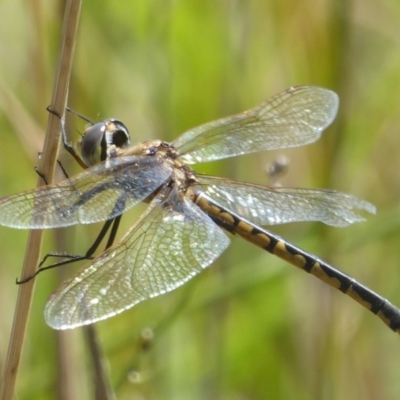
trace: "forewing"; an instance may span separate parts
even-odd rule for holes
[[[143,157],[125,156],[112,159],[87,169],[74,177],[56,184],[20,193],[0,200],[0,224],[16,228],[29,228],[33,229],[61,227],[77,224],[85,224],[101,221],[115,217],[142,201],[157,189],[171,175],[171,169],[156,157]]]
[[[351,195],[335,191],[292,188],[274,188],[215,177],[198,175],[201,190],[205,192],[219,204],[257,225],[266,225],[305,221],[320,221],[332,226],[342,227],[357,222],[365,220],[357,211],[362,210],[375,214],[376,209],[372,204]]]
[[[321,133],[335,118],[339,103],[338,96],[332,91],[318,87],[304,86],[291,88],[269,99],[263,103],[243,113],[211,122],[188,131],[177,138],[173,144],[178,150],[181,159],[187,163],[195,163],[209,161],[260,151],[294,147],[314,142],[320,137]]]
[[[55,329],[67,329],[92,323],[110,317],[123,311],[142,301],[170,291],[181,285],[212,263],[224,250],[229,245],[229,240],[222,230],[189,199],[182,197],[173,190],[166,198],[166,189],[152,201],[147,211],[121,240],[118,244],[107,251],[74,278],[64,284],[60,290],[52,295],[47,304],[45,311],[46,322]]]

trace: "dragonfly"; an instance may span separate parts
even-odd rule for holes
[[[284,149],[308,144],[316,141],[335,118],[340,101],[334,91],[312,86],[300,86],[289,88],[248,111],[207,123],[187,131],[170,143],[156,139],[132,145],[127,127],[119,120],[109,119],[89,126],[82,137],[79,155],[67,141],[63,116],[61,130],[65,147],[86,170],[61,182],[0,199],[0,224],[18,229],[44,229],[106,221],[107,230],[112,221],[119,221],[123,213],[141,202],[147,202],[149,206],[123,237],[89,262],[49,297],[44,313],[47,324],[56,329],[71,329],[106,319],[122,312],[145,300],[170,292],[183,284],[214,262],[230,244],[229,234],[235,235],[305,271],[349,296],[376,315],[395,332],[400,333],[400,310],[384,298],[319,258],[293,245],[264,228],[269,225],[305,221],[319,221],[328,225],[340,227],[365,220],[360,212],[375,213],[375,207],[368,202],[348,194],[332,190],[271,187],[200,174],[191,169],[192,164],[217,160],[265,150]]]

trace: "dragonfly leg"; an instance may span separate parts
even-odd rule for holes
[[[46,185],[48,185],[48,182],[44,174],[40,172],[37,166],[34,166],[34,170],[37,175],[43,180]]]
[[[49,183],[46,178],[44,174],[40,172],[37,166],[35,166],[34,169],[35,173],[43,180],[46,185],[50,184]],[[57,164],[58,164],[65,178],[65,179],[69,179],[69,176],[61,162],[62,161],[57,160]]]
[[[65,178],[65,179],[69,179],[69,175],[63,165],[61,161],[59,160],[57,160],[57,164],[58,164]]]
[[[70,144],[67,138],[67,136],[65,126],[65,116],[59,114],[53,110],[52,110],[49,105],[46,110],[50,113],[56,116],[60,119],[61,130],[61,134],[63,143],[63,145],[66,151],[70,153],[72,156],[78,163],[84,170],[88,167],[86,165],[78,154],[75,150],[72,144]],[[79,115],[81,118],[90,123],[92,123],[91,121]],[[66,110],[70,112],[72,110],[67,107]],[[76,113],[74,112],[77,115]]]
[[[59,114],[59,113],[52,109],[51,110],[51,106],[50,105],[46,107],[46,111],[49,112],[49,113],[54,115],[60,119],[63,117]]]
[[[74,110],[69,107],[66,107],[66,111],[67,111],[81,119],[88,123],[92,125],[94,125],[94,121],[91,120],[85,116]]]
[[[20,280],[16,279],[16,284],[22,284],[27,282],[37,276],[40,272],[65,265],[84,260],[90,260],[94,259],[93,255],[104,238],[108,231],[111,225],[112,226],[108,240],[106,245],[105,250],[112,246],[113,242],[114,242],[119,225],[122,216],[121,215],[113,219],[107,220],[103,226],[95,241],[94,242],[87,251],[85,255],[76,255],[53,253],[49,253],[44,256],[42,260],[39,264],[37,271],[31,276],[27,278]],[[63,260],[44,267],[42,266],[46,261],[50,257],[63,258]]]
[[[23,284],[31,280],[39,274],[40,272],[57,267],[75,262],[88,259],[93,259],[93,257],[89,257],[77,255],[73,255],[53,253],[48,253],[41,261],[38,268],[35,273],[27,278],[20,280],[16,279],[16,284],[18,285]],[[49,257],[53,257],[64,258],[64,260],[50,265],[45,267],[40,267]]]

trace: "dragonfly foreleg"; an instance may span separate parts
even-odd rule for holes
[[[65,116],[58,113],[53,110],[52,110],[49,105],[46,109],[48,112],[54,115],[60,119],[61,133],[63,145],[66,151],[72,155],[72,156],[84,170],[88,167],[87,166],[83,161],[76,151],[73,145],[68,142],[65,126]],[[72,111],[67,107],[66,110],[68,111]],[[88,119],[82,118],[86,121]]]
[[[44,174],[40,172],[37,166],[35,166],[34,169],[35,173],[42,179],[46,186],[47,185],[49,184]],[[58,164],[65,178],[65,179],[69,179],[69,176],[61,162],[62,161],[57,160],[57,164]]]

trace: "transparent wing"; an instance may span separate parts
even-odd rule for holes
[[[18,228],[27,228],[36,229],[68,226],[74,224],[84,224],[96,222],[116,217],[143,200],[156,190],[171,175],[171,169],[155,157],[139,157],[127,156],[109,160],[88,169],[74,177],[54,185],[47,186],[17,194],[0,200],[0,225]]]
[[[198,176],[201,189],[221,205],[257,225],[267,225],[303,221],[320,221],[332,226],[342,227],[365,219],[354,210],[363,210],[374,214],[376,210],[372,204],[348,194],[330,190],[321,190],[290,188],[275,188],[209,176]]]
[[[294,147],[314,142],[320,137],[321,133],[335,118],[339,102],[338,96],[334,92],[318,87],[305,86],[291,88],[271,98],[258,106],[240,114],[217,120],[185,132],[172,143],[178,150],[182,160],[188,163],[195,163],[209,161],[260,151]]]
[[[164,189],[151,203],[148,209],[117,245],[108,250],[74,278],[64,284],[61,289],[53,294],[46,305],[45,314],[46,322],[55,329],[66,329],[88,324],[110,317],[123,311],[142,301],[170,291],[181,285],[212,263],[224,250],[229,245],[229,239],[217,225],[194,204],[188,198],[182,198],[173,190],[168,197]]]

